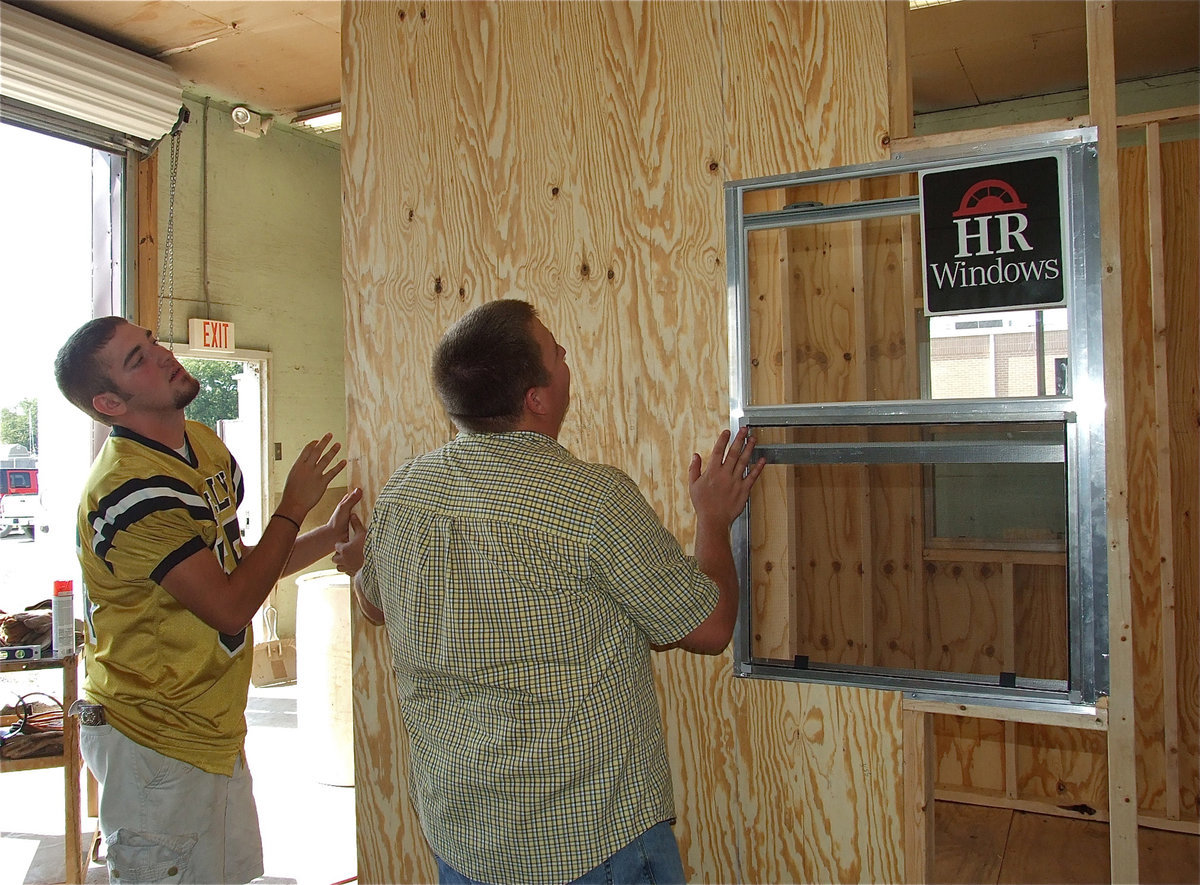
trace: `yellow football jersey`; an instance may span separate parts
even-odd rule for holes
[[[208,426],[190,421],[186,424],[187,456],[121,427],[114,428],[92,467],[79,512],[79,554],[84,580],[86,695],[105,706],[109,723],[136,742],[213,773],[231,774],[245,737],[245,710],[251,669],[253,640],[250,625],[232,637],[210,627],[163,589],[159,582],[176,565],[200,551],[211,551],[229,575],[244,555],[237,510],[245,492],[240,468],[222,441]]]

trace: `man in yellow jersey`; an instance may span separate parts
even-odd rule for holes
[[[79,509],[78,540],[84,583],[86,698],[71,708],[81,719],[81,753],[101,786],[99,817],[112,882],[245,883],[263,873],[261,840],[251,781],[243,753],[253,642],[250,621],[280,576],[311,565],[345,539],[359,489],[344,497],[326,524],[300,535],[300,525],[347,462],[334,460],[341,447],[327,435],[306,445],[290,470],[279,505],[253,549],[242,543],[237,512],[245,488],[237,461],[210,427],[185,419],[184,409],[199,392],[199,384],[149,331],[115,316],[94,319],[70,335],[54,363],[58,386],[69,402],[113,429],[92,467]]]
[[[361,606],[369,619],[386,624],[409,746],[411,795],[443,883],[680,883],[685,876],[674,832],[673,790],[651,664],[652,649],[675,646],[700,654],[719,654],[731,640],[739,591],[728,531],[764,466],[746,432],[719,434],[706,468],[694,454],[686,474],[698,525],[694,556],[686,556],[629,476],[615,467],[579,460],[556,441],[571,399],[566,353],[527,302],[508,299],[486,303],[465,315],[444,335],[433,357],[434,382],[444,407],[461,431],[453,441],[398,468],[376,499],[368,531],[353,517],[351,537],[334,552],[334,564],[357,577]]]

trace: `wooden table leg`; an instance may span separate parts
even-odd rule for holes
[[[81,844],[81,797],[80,780],[82,763],[79,746],[79,727],[77,718],[64,714],[78,694],[78,659],[72,656],[63,660],[63,696],[64,709],[63,726],[63,750],[65,821],[65,882],[69,885],[76,885],[83,882],[85,869],[83,850]]]

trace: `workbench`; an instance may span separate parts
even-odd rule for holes
[[[79,719],[64,715],[78,695],[78,656],[72,655],[61,659],[45,659],[0,662],[0,673],[6,673],[57,668],[62,670],[63,738],[63,750],[61,754],[17,759],[0,759],[0,775],[11,772],[36,770],[63,767],[64,790],[65,882],[72,885],[84,882],[91,845],[83,846],[81,835],[81,776],[83,765],[79,747]],[[93,803],[89,794],[89,814]]]

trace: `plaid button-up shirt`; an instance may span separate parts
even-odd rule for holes
[[[674,817],[671,781],[651,666],[651,645],[673,644],[697,627],[715,608],[719,590],[681,549],[628,476],[613,467],[579,461],[554,440],[534,432],[465,435],[399,469],[378,496],[368,533],[362,581],[367,597],[384,611],[410,749],[410,789],[427,838],[441,858],[466,876],[489,882],[558,883],[579,877],[651,826]]]

